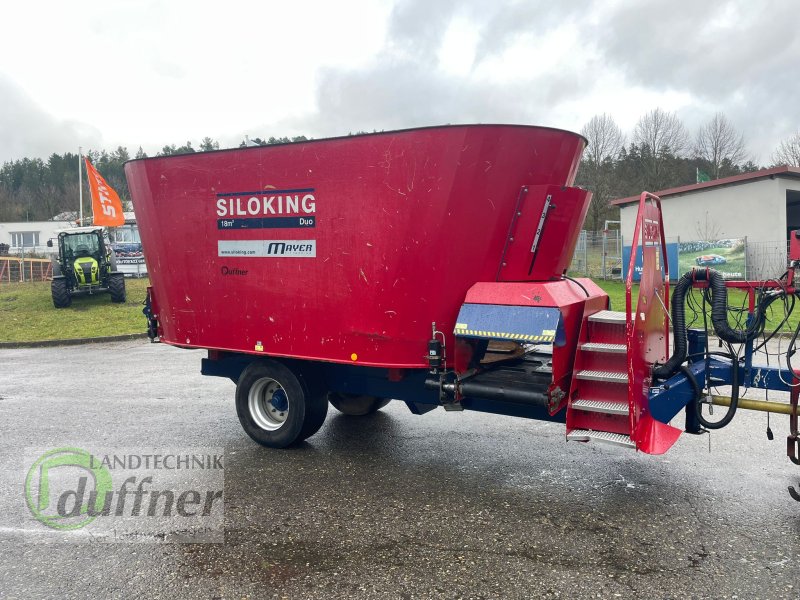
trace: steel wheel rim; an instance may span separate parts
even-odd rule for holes
[[[288,395],[284,387],[277,381],[267,376],[256,381],[251,387],[248,394],[248,407],[251,418],[258,427],[267,431],[275,431],[282,427],[287,420],[289,411],[288,400]]]

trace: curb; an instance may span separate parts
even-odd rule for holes
[[[138,339],[147,338],[146,332],[113,336],[52,340],[30,341],[8,342],[0,342],[0,349],[34,348],[81,345],[86,344],[125,341]]]

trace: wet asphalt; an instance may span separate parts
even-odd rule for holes
[[[775,441],[766,440],[764,414],[740,413],[732,426],[709,437],[687,435],[665,456],[648,456],[611,446],[564,442],[564,426],[470,412],[414,415],[396,401],[372,417],[345,417],[332,408],[321,431],[297,448],[273,451],[256,446],[241,430],[234,410],[232,382],[199,375],[200,352],[133,341],[60,348],[0,350],[0,598],[13,598],[557,598],[800,598],[800,503],[789,497],[788,486],[800,489],[800,469],[784,456],[788,417],[771,418]],[[117,447],[220,447],[225,449],[224,544],[143,543],[88,543],[50,532],[23,510],[24,448],[100,444]]]

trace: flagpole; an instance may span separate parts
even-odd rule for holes
[[[79,221],[80,219],[79,226],[83,226],[83,211],[82,188],[82,149],[83,148],[79,147]]]

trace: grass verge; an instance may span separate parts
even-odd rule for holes
[[[625,284],[619,281],[595,280],[595,283],[609,295],[612,310],[625,311]],[[777,299],[767,312],[766,327],[767,334],[780,324],[784,317],[784,303]],[[747,308],[746,292],[734,289],[728,289],[728,303],[730,307],[739,308]],[[800,321],[800,300],[781,329],[782,332],[794,332]],[[690,326],[702,328],[702,312],[698,312],[698,320],[692,325],[693,312],[687,305],[687,322]],[[742,327],[729,313],[729,322],[732,327]],[[710,306],[707,305],[708,325],[711,329],[711,315]],[[634,285],[632,291],[634,302],[638,294],[638,286]],[[695,291],[695,297],[699,306],[702,301],[699,291]],[[671,292],[674,284],[670,288]]]
[[[51,302],[50,282],[0,283],[0,342],[15,342],[97,337],[146,332],[145,319],[141,311],[149,279],[126,279],[126,303],[113,304],[108,293],[89,296],[74,297],[70,308],[56,309]]]

